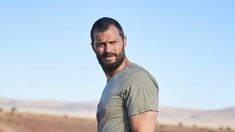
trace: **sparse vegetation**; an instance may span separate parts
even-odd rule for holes
[[[227,131],[231,131],[232,130],[229,126],[227,127],[226,128]]]
[[[0,108],[0,112],[4,111],[2,110],[4,109]]]
[[[9,114],[14,115],[16,113],[17,109],[16,107],[12,107],[9,113]]]
[[[63,118],[67,119],[69,117],[67,116],[69,115],[65,114],[64,113]]]
[[[160,124],[160,128],[164,128],[165,126],[162,124]]]
[[[75,119],[68,118],[67,120],[60,116],[50,115],[44,115],[34,114],[22,113],[18,111],[14,111],[17,109],[10,109],[10,110],[7,114],[1,113],[0,114],[0,132],[69,132],[75,132],[79,131],[84,132],[95,132],[96,130],[96,120],[92,119],[84,119],[76,117],[73,118]],[[13,112],[15,114],[9,114]]]
[[[7,128],[10,132],[10,130],[15,131],[17,128],[17,132],[39,132],[46,131],[50,130],[50,132],[75,132],[79,131],[86,132],[95,132],[97,127],[97,124],[95,119],[90,119],[74,117],[66,114],[55,116],[56,115],[51,116],[42,114],[38,114],[28,113],[29,112],[22,113],[15,108],[11,108],[13,109],[10,109],[9,113],[14,113],[14,115],[10,115],[3,113],[5,112],[0,113],[0,131]],[[184,125],[182,121],[177,124],[173,125],[161,123],[158,122],[156,126],[158,128],[154,131],[157,132],[234,132],[231,127],[226,127],[222,126],[221,125],[219,129],[213,128],[208,128],[202,127],[198,124],[194,124],[188,127],[186,122]],[[13,125],[8,125],[8,124],[12,124]],[[13,126],[15,127],[10,127]]]
[[[208,132],[214,132],[214,131],[209,129],[209,130],[206,131]]]
[[[195,124],[192,126],[195,130],[197,127],[197,125]]]
[[[178,123],[178,127],[183,127],[183,123],[179,122],[181,123]]]

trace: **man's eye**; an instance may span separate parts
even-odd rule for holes
[[[108,43],[113,44],[117,44],[119,42],[117,41],[111,41]]]
[[[104,43],[96,43],[96,46],[98,47],[102,47],[106,44]]]

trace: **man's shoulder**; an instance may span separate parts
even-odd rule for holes
[[[151,75],[146,69],[139,65],[135,63],[131,63],[129,67],[130,67],[129,74],[129,75],[134,76],[139,76],[148,74]]]
[[[137,80],[145,78],[146,80],[146,78],[150,78],[152,81],[152,78],[155,82],[156,81],[155,78],[150,74],[152,73],[149,73],[146,69],[139,65],[135,63],[131,63],[129,66],[129,68],[127,76],[128,76],[127,78],[135,80],[137,79]]]

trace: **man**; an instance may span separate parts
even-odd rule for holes
[[[102,94],[100,101],[97,108],[97,112],[98,132],[154,132],[158,109],[158,88],[157,83],[153,77],[146,70],[134,63],[130,62],[125,54],[125,49],[127,40],[123,32],[121,25],[115,20],[111,18],[105,17],[96,21],[92,27],[90,35],[91,39],[91,45],[104,72],[107,78],[107,82]]]

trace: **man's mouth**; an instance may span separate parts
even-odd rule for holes
[[[115,60],[116,57],[114,56],[106,56],[104,57],[105,61],[110,61]]]

